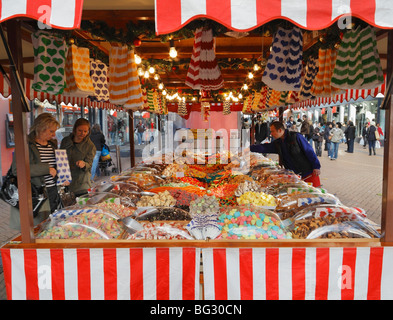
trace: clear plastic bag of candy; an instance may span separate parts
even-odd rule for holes
[[[291,188],[307,188],[310,186],[305,182],[301,180],[300,181],[294,182],[283,183],[272,185],[266,186],[265,188],[265,192],[272,195],[276,197],[281,196],[288,195],[288,189]]]
[[[272,211],[251,205],[222,208],[219,213],[218,219],[218,223],[221,228],[221,239],[247,239],[251,240],[258,239],[291,239],[292,237],[291,233],[286,229],[278,215]]]
[[[374,238],[380,238],[381,236],[377,231],[372,229],[369,225],[361,221],[346,221],[346,222],[325,226],[318,228],[314,230],[308,235],[306,239],[331,239],[354,238],[365,238],[369,239]]]
[[[46,239],[118,239],[122,232],[122,228],[118,222],[119,217],[109,210],[104,209],[97,206],[87,206],[83,208],[65,208],[56,212],[50,216],[48,221],[38,235],[37,238]]]
[[[92,192],[85,195],[76,198],[76,203],[81,206],[86,205],[95,205],[101,203],[106,203],[121,204],[127,207],[135,207],[136,205],[129,199],[125,197],[123,197],[115,193],[109,192]]]
[[[325,203],[330,204],[341,204],[340,200],[334,195],[329,193],[323,194],[301,193],[295,194],[285,195],[277,198],[278,200],[278,204],[276,209],[277,211],[293,209],[297,207],[301,207],[316,204],[321,204]]]
[[[375,237],[379,237],[379,233],[380,227],[365,217],[365,213],[363,209],[352,207],[347,207],[340,205],[329,205],[327,204],[323,205],[317,205],[311,206],[300,211],[292,218],[287,219],[282,222],[287,228],[292,231],[294,238],[300,238],[305,239],[310,233],[319,228],[331,225],[334,225],[342,223],[350,223],[355,224],[365,230],[366,230]]]
[[[157,222],[141,222],[143,229],[131,235],[127,236],[127,240],[195,240],[188,232],[185,228],[185,224],[180,222],[173,221],[163,222]]]
[[[138,207],[134,214],[136,220],[141,221],[148,221],[153,222],[151,221],[165,220],[169,221],[170,220],[178,220],[187,221],[191,220],[190,214],[186,211],[182,209],[174,207]]]
[[[172,196],[168,190],[166,190],[161,192],[155,193],[151,193],[151,195],[146,195],[142,196],[136,204],[137,207],[148,207],[152,206],[163,207],[168,207],[175,206],[176,202],[176,199]]]

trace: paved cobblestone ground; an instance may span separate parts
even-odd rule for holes
[[[383,149],[377,149],[377,156],[368,156],[368,150],[364,149],[358,144],[355,145],[355,151],[352,155],[345,152],[346,146],[341,143],[339,151],[338,160],[330,161],[325,150],[320,158],[322,167],[321,170],[321,181],[324,187],[330,192],[338,196],[342,203],[348,206],[356,206],[365,209],[370,219],[377,223],[381,222],[382,192]],[[9,228],[9,218],[10,210],[8,205],[0,200],[0,247],[20,233]],[[0,300],[5,300],[6,298],[2,264],[0,258]],[[129,158],[122,158],[122,169],[130,167],[130,163]],[[276,157],[272,154],[272,158]]]

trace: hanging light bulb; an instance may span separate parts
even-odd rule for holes
[[[244,90],[248,90],[248,85],[246,84],[244,84],[243,87]]]
[[[239,100],[240,99],[244,98],[243,97],[241,93],[238,95]]]
[[[159,80],[159,75],[157,74],[154,75],[154,80]]]
[[[259,69],[259,68],[258,64],[254,64],[253,69],[254,71],[258,71]]]
[[[135,62],[138,66],[140,64],[142,60],[140,56],[136,54],[134,56]]]
[[[166,96],[167,94],[166,90],[163,90],[162,93],[162,95]]]
[[[145,71],[144,76],[144,78],[147,78],[145,79],[149,78],[149,72],[147,71]]]
[[[250,79],[254,78],[253,77],[253,76],[252,72],[249,72],[248,77]]]
[[[151,66],[148,71],[149,71],[150,75],[151,74],[155,73],[155,68]]]
[[[144,72],[142,68],[138,68],[138,74],[139,76],[143,76],[144,74]]]
[[[160,83],[158,86],[159,89],[162,90],[164,86],[163,83]]]
[[[174,44],[174,40],[172,40],[174,39],[170,40],[170,49],[169,54],[171,58],[176,58],[177,56],[177,52]]]

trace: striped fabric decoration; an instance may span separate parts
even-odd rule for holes
[[[286,19],[298,26],[310,30],[319,30],[324,29],[331,25],[344,15],[350,14],[359,18],[373,26],[385,28],[393,28],[393,6],[391,0],[361,0],[356,1],[342,0],[326,0],[322,1],[312,0],[232,0],[228,1],[206,0],[201,1],[189,0],[155,0],[156,25],[156,33],[160,35],[174,32],[180,29],[194,19],[207,18],[215,21],[235,31],[250,31],[274,19]]]
[[[0,22],[17,17],[28,17],[34,19],[51,27],[61,29],[79,29],[82,16],[83,0],[25,0],[21,1],[9,0],[0,0]]]
[[[69,95],[85,97],[90,95],[94,95],[94,89],[92,81],[90,75],[90,54],[88,48],[77,47],[76,45],[71,45],[68,49],[67,59],[65,65],[66,87],[64,91],[65,94]]]
[[[290,90],[300,91],[301,77],[303,67],[302,63],[303,51],[303,36],[301,31],[297,26],[290,30],[287,30],[279,27],[275,35],[272,44],[272,48],[262,77],[262,81],[271,88],[278,91],[292,91]]]
[[[217,62],[215,53],[214,48],[214,41],[212,29],[202,31],[201,42],[200,62],[199,73],[199,79],[202,90],[218,90],[224,86],[224,81],[222,77],[220,69]]]
[[[337,51],[334,49],[319,49],[318,66],[318,72],[314,80],[313,85],[310,92],[312,96],[319,97],[328,97],[337,94],[339,94],[341,90],[331,86],[331,79],[335,65],[337,55]]]
[[[111,46],[109,54],[109,80],[110,102],[114,104],[121,105],[128,109],[135,109],[141,107],[143,103],[142,98],[142,93],[136,65],[133,50],[130,51],[127,46],[117,47]]]
[[[224,82],[216,58],[214,50],[214,41],[213,34],[211,29],[205,30],[201,29],[196,29],[195,35],[193,51],[189,67],[185,84],[196,90],[207,90],[207,91],[220,89],[224,84]]]
[[[346,32],[343,37],[339,50],[338,50],[336,63],[331,81],[332,81],[332,86],[343,89],[371,89],[376,87],[383,83],[384,79],[377,46],[375,31],[369,26],[363,29],[360,26],[357,28]]]
[[[7,296],[9,300],[142,300],[194,300],[199,298],[200,248],[142,248],[54,249],[7,249],[1,248],[1,252]]]
[[[236,300],[240,299],[259,300],[387,300],[393,299],[393,247],[351,247],[345,248],[328,247],[324,248],[212,248],[202,249],[203,259],[204,291],[206,300]]]
[[[199,74],[200,58],[201,42],[202,32],[202,28],[198,28],[200,29],[196,29],[195,34],[193,49],[193,51],[187,75],[185,84],[195,90],[200,90],[201,86],[199,80]]]
[[[308,60],[306,65],[304,78],[303,78],[299,94],[299,99],[302,101],[315,98],[311,93],[312,86],[315,78],[318,73],[319,68],[318,67],[318,59],[314,57],[310,57]]]

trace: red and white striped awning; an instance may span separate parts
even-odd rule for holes
[[[285,19],[292,22],[302,28],[310,30],[320,30],[329,26],[341,17],[349,15],[360,18],[369,24],[381,28],[393,29],[393,2],[388,0],[272,0],[160,0],[155,0],[156,34],[164,34],[173,32],[178,30],[191,21],[198,18],[208,18],[216,21],[232,30],[241,31],[248,31],[260,26],[274,19]]]
[[[56,101],[59,105],[62,101],[66,104],[70,103],[73,105],[84,106],[93,108],[110,109],[115,109],[122,110],[122,108],[116,105],[112,104],[108,102],[99,102],[90,100],[88,97],[78,97],[66,95],[52,95],[47,93],[34,91],[32,87],[33,81],[32,79],[24,78],[24,83],[25,91],[26,95],[29,100],[33,100],[36,98],[41,101],[47,100],[50,102]],[[4,98],[8,98],[11,94],[11,88],[0,72],[0,93]]]
[[[12,18],[21,17],[26,17],[34,19],[51,27],[61,29],[76,29],[80,27],[83,5],[83,0],[4,0],[0,0],[0,22],[2,22]]]

